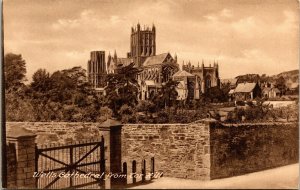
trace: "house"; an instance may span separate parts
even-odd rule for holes
[[[262,90],[262,96],[266,98],[274,98],[279,97],[281,93],[279,89],[274,87],[264,87]]]
[[[288,87],[288,93],[290,94],[297,95],[299,92],[299,83],[297,82],[293,82],[295,83],[291,83]]]
[[[236,101],[240,101],[251,100],[255,99],[256,97],[260,97],[261,95],[261,90],[258,84],[259,83],[250,83],[244,82],[246,83],[239,83],[235,89],[233,93],[233,95]]]

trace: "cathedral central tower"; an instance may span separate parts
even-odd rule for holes
[[[130,52],[127,57],[133,58],[134,62],[138,67],[142,66],[143,63],[147,57],[156,55],[156,30],[154,24],[151,29],[148,27],[141,29],[140,24],[138,23],[136,28],[132,27],[131,31],[130,48]]]

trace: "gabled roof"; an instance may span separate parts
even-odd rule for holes
[[[109,64],[109,67],[107,67],[111,70],[117,69],[119,67],[124,67],[130,65],[132,62],[133,64],[133,59],[129,58],[118,58],[115,60],[116,59],[111,59],[108,64]]]
[[[117,58],[117,65],[120,66],[127,66],[131,64],[132,62],[133,64],[133,59],[129,58]]]
[[[235,89],[234,93],[235,91],[235,93],[242,92],[252,92],[255,87],[257,83],[239,83]]]
[[[289,88],[297,88],[299,84],[297,83],[292,83]]]
[[[279,93],[280,93],[280,90],[277,88],[273,88],[274,92]]]
[[[154,65],[158,64],[162,64],[164,62],[168,55],[171,56],[169,53],[165,53],[161,54],[153,56],[148,57],[145,61],[143,65],[146,66]]]
[[[232,89],[227,93],[229,94],[233,94],[234,93],[234,89]]]
[[[173,77],[192,77],[196,76],[188,72],[183,70],[184,71],[179,71],[174,74]]]
[[[272,90],[271,89],[270,87],[266,87],[261,90],[266,93]]]

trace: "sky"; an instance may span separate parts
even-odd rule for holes
[[[219,63],[220,78],[232,78],[238,75],[252,73],[272,75],[298,68],[299,58],[299,5],[297,0],[169,0],[149,0],[145,1],[137,0],[4,0],[4,53],[12,53],[21,54],[27,65],[27,78],[30,82],[32,75],[38,68],[43,68],[51,73],[58,70],[81,66],[86,69],[90,51],[103,50],[112,54],[116,49],[118,57],[125,57],[130,47],[130,36],[131,28],[139,22],[142,27],[156,25],[156,50],[157,54],[168,52],[172,55],[177,54],[179,64],[190,62],[195,65],[203,60],[206,66],[215,61]]]

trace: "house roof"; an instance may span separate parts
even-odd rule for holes
[[[271,89],[270,87],[266,87],[261,90],[266,93],[272,90]]]
[[[269,93],[270,91],[274,91],[276,93],[280,93],[280,90],[278,88],[274,88],[267,87],[263,88],[263,91],[262,89],[263,93]]]
[[[133,64],[133,59],[131,58],[119,58],[115,59],[112,59],[110,60],[108,68],[111,70],[114,70],[118,68],[118,67],[122,67],[130,65],[132,62]]]
[[[233,94],[234,93],[234,89],[232,89],[227,93],[229,94]]]
[[[235,91],[235,93],[242,92],[252,92],[256,85],[256,83],[239,83],[235,89],[234,93]]]
[[[131,65],[129,64],[133,63],[133,59],[129,58],[117,58],[117,65],[126,66]]]
[[[196,76],[188,72],[183,70],[184,71],[179,71],[174,74],[173,77],[192,77]]]
[[[146,66],[154,65],[158,64],[162,64],[167,57],[167,56],[171,54],[168,53],[165,53],[161,54],[153,56],[148,57],[145,61],[143,65]]]
[[[273,89],[276,93],[280,93],[280,90],[277,88],[273,88]]]
[[[297,83],[292,83],[290,86],[290,88],[297,88],[299,84]]]

